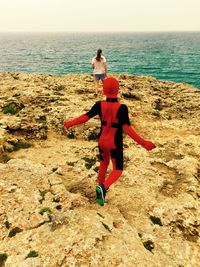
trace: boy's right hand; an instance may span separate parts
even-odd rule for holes
[[[66,130],[70,128],[71,127],[71,123],[69,122],[65,122],[64,125],[64,127]]]
[[[155,144],[150,141],[145,141],[143,145],[145,149],[149,151],[155,148],[156,147]]]

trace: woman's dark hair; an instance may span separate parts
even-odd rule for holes
[[[102,50],[100,49],[98,49],[97,52],[96,60],[99,61],[101,61],[102,57],[101,58]]]

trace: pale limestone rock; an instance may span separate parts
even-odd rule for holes
[[[97,183],[98,149],[96,140],[100,127],[98,118],[93,118],[88,123],[73,128],[66,134],[63,129],[63,122],[87,112],[94,103],[104,97],[94,98],[94,84],[92,75],[72,75],[56,76],[21,73],[0,73],[0,105],[1,109],[11,102],[20,106],[20,111],[15,115],[1,113],[0,122],[0,136],[2,153],[12,158],[5,164],[0,164],[0,254],[6,253],[8,257],[4,263],[6,267],[59,267],[78,266],[105,267],[109,266],[132,267],[198,267],[200,260],[200,221],[199,206],[200,186],[200,129],[199,125],[200,115],[200,91],[186,84],[159,81],[152,77],[121,74],[116,76],[120,83],[120,101],[128,105],[132,125],[145,139],[154,141],[157,146],[153,151],[147,152],[128,137],[124,137],[125,151],[124,149],[125,171],[118,181],[111,187],[104,207],[97,206],[95,202],[95,187]],[[10,153],[5,152],[9,145],[28,141],[33,145],[29,148]],[[38,257],[26,258],[30,251],[38,252]]]

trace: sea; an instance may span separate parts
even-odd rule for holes
[[[188,83],[200,89],[200,32],[118,32],[96,33],[80,33],[0,33],[0,72],[20,72],[39,73],[60,75],[72,73],[83,73],[92,74],[91,63],[92,57],[96,55],[96,51],[100,48],[103,50],[103,54],[106,58],[108,67],[108,73],[116,74],[123,73],[134,75],[144,75],[153,76],[161,80]]]

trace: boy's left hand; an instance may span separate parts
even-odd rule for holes
[[[145,149],[149,151],[155,148],[156,147],[155,144],[150,141],[145,141],[144,148],[145,146]]]

